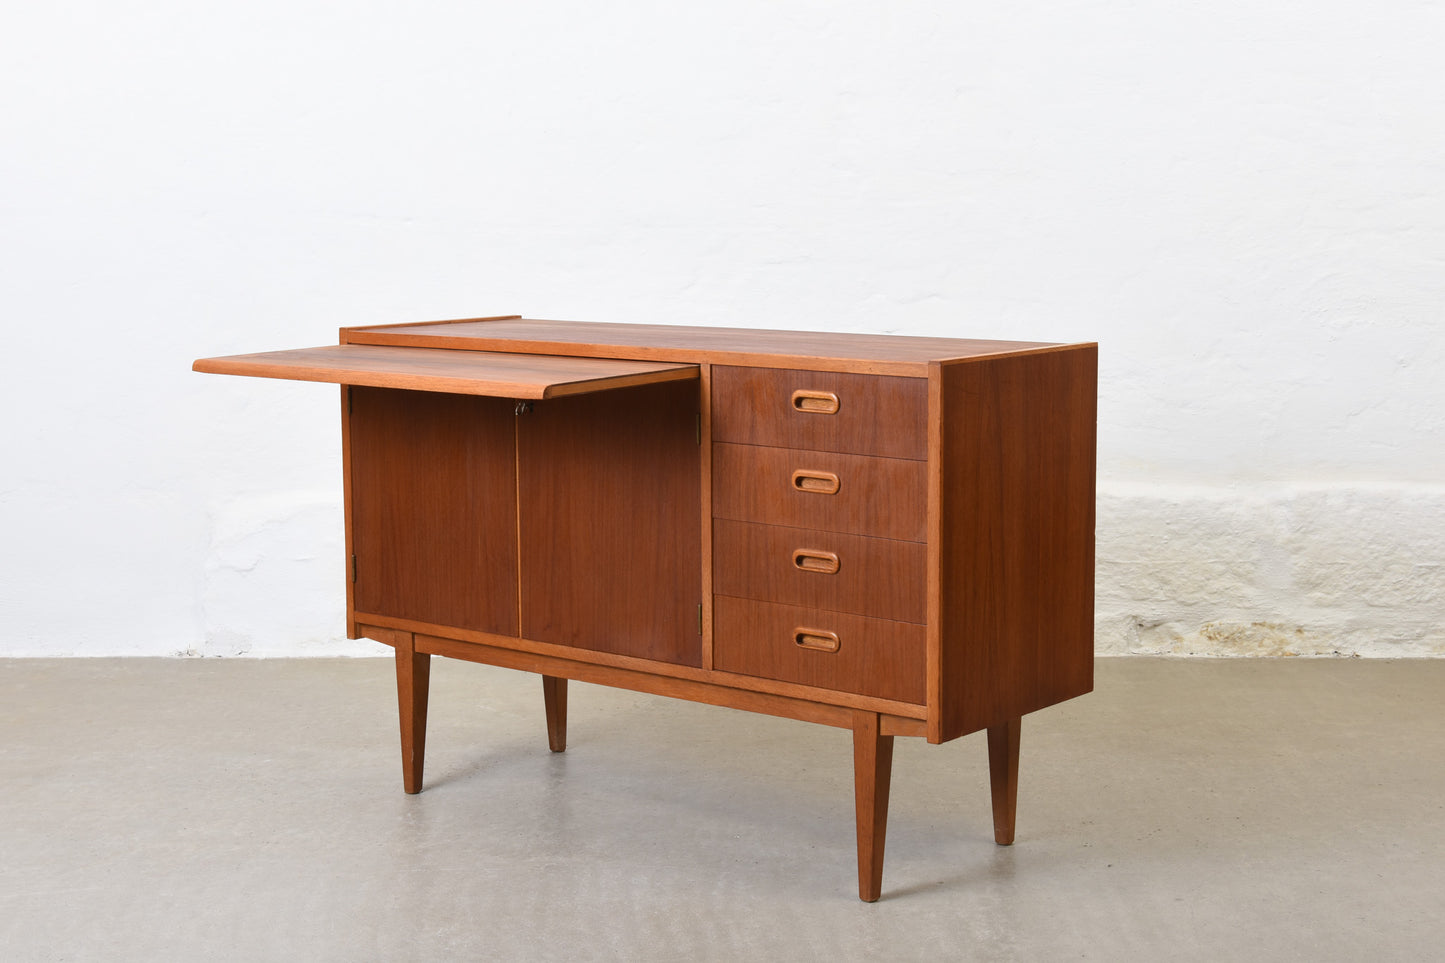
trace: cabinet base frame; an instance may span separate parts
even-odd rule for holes
[[[927,726],[924,720],[810,701],[548,655],[394,629],[360,625],[365,634],[395,648],[404,791],[417,794],[422,788],[430,656],[435,655],[541,674],[549,745],[553,752],[564,752],[566,739],[567,681],[571,679],[848,729],[853,735],[859,898],[870,903],[880,898],[894,736],[927,737]],[[1020,718],[1012,718],[988,729],[988,742],[995,839],[1002,846],[1013,842],[1016,808]]]
[[[462,646],[459,654],[443,653],[462,660],[559,675],[568,678],[665,695],[675,695],[675,690],[645,687],[638,677],[665,682],[692,683],[711,691],[736,694],[739,698],[752,694],[781,698],[786,702],[874,712],[898,719],[897,726],[919,725],[895,735],[925,735],[925,706],[731,673],[704,670],[689,666],[651,661],[618,654],[579,649],[562,645],[368,613],[355,613],[356,638],[368,638],[393,646],[400,635],[407,634]],[[587,677],[495,660],[486,652],[502,652],[550,658],[563,665],[580,667],[576,671],[617,669],[623,672],[614,681],[605,673]],[[677,694],[681,698],[713,704],[751,708],[744,704]],[[770,714],[821,722],[811,717],[776,712]],[[826,724],[847,728],[851,723],[840,721]]]

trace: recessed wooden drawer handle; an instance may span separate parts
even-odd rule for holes
[[[794,630],[794,640],[796,645],[802,648],[826,652],[837,652],[840,645],[838,635],[832,632],[816,629],[799,627]]]
[[[808,549],[796,549],[792,556],[794,566],[803,571],[825,574],[834,574],[838,572],[840,565],[838,557],[835,553]]]
[[[833,414],[839,410],[839,400],[836,393],[830,392],[800,389],[793,392],[791,398],[792,405],[795,410],[808,413]]]
[[[835,473],[807,470],[796,470],[792,476],[792,485],[797,491],[827,494],[833,494],[838,492],[840,485],[839,477]]]

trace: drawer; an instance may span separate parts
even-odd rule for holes
[[[754,600],[770,601],[912,623],[925,623],[926,576],[924,543],[920,543],[718,519],[714,521],[714,591],[719,594]]]
[[[714,605],[714,666],[717,670],[917,704],[926,702],[926,648],[924,626],[794,606],[717,596]]]
[[[712,462],[713,510],[714,517],[786,526],[923,542],[926,534],[926,462],[825,452],[715,443]]]
[[[921,460],[926,458],[927,379],[785,369],[715,366],[712,370],[712,428],[714,441],[781,447],[820,450]]]

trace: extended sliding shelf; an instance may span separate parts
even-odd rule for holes
[[[699,379],[699,367],[694,364],[677,364],[604,358],[589,358],[419,347],[402,347],[346,344],[200,359],[192,367],[199,372],[533,400],[538,400],[664,382]]]

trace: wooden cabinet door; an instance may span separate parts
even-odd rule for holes
[[[699,412],[698,382],[688,381],[620,389],[536,402],[531,412],[518,418],[521,633],[526,638],[693,666],[700,665],[701,550]]]
[[[351,479],[351,518],[356,580],[353,594],[355,611],[515,636],[518,629],[515,403],[507,399],[383,388],[351,387],[349,450]]]

